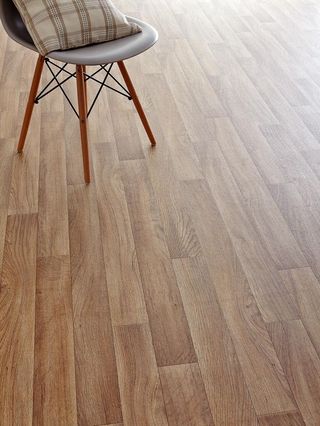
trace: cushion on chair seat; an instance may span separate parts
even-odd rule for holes
[[[95,43],[99,43],[119,39],[137,33],[141,31],[140,27],[134,22],[128,22],[127,18],[114,6],[111,0],[13,0],[21,15],[39,53],[44,56],[50,52],[58,50],[64,50],[71,49]]]

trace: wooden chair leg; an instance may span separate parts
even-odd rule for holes
[[[84,76],[84,83],[85,97],[86,113],[88,113],[88,101],[87,86],[87,82]],[[87,66],[83,65],[83,72],[85,75],[86,71],[86,67]]]
[[[34,104],[37,94],[41,78],[45,57],[40,55],[39,55],[36,66],[32,83],[30,91],[27,105],[26,109],[23,123],[21,131],[18,145],[17,150],[18,154],[22,152],[25,142],[30,122],[34,106]]]
[[[153,134],[142,107],[137,95],[134,87],[126,68],[123,61],[119,61],[118,64],[121,73],[133,100],[134,104],[139,115],[143,125],[151,143],[152,146],[156,145],[156,141]]]
[[[77,65],[76,68],[77,90],[79,111],[79,117],[81,137],[82,151],[83,158],[84,176],[85,181],[87,184],[90,183],[90,167],[89,163],[88,140],[87,122],[86,93],[85,88],[84,69],[82,65]]]

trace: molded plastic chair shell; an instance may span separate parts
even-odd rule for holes
[[[135,56],[145,51],[154,45],[158,38],[158,32],[150,25],[133,17],[127,17],[128,21],[136,23],[141,27],[142,32],[131,36],[116,40],[63,51],[55,51],[48,54],[47,57],[66,63],[81,65],[98,65],[121,61]],[[37,50],[23,22],[21,17],[12,0],[0,0],[0,18],[5,29],[9,36],[14,40],[27,48],[37,52]]]

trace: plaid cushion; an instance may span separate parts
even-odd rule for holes
[[[141,31],[138,25],[128,22],[126,18],[113,4],[111,0],[13,0],[20,13],[29,32],[40,54],[44,56],[48,53],[55,50],[64,50],[101,42],[109,41],[127,36]]]

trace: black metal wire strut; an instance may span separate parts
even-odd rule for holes
[[[52,76],[51,80],[44,86],[36,97],[34,102],[38,104],[40,100],[51,93],[56,89],[60,89],[66,99],[78,118],[79,118],[79,114],[68,95],[63,86],[66,82],[73,78],[76,78],[76,72],[70,72],[65,68],[70,64],[66,63],[61,66],[52,61],[48,58],[46,58],[45,63]],[[129,100],[132,100],[130,93],[111,73],[112,68],[114,64],[99,65],[100,68],[91,74],[85,73],[85,81],[91,80],[100,85],[90,107],[88,110],[87,117],[90,115],[102,91],[103,87],[105,87],[125,97]],[[121,90],[115,88],[105,83],[111,78]],[[94,77],[103,71],[105,72],[104,78],[100,80]],[[68,76],[59,81],[58,77],[64,72]],[[57,68],[59,70],[55,73],[53,68]]]

